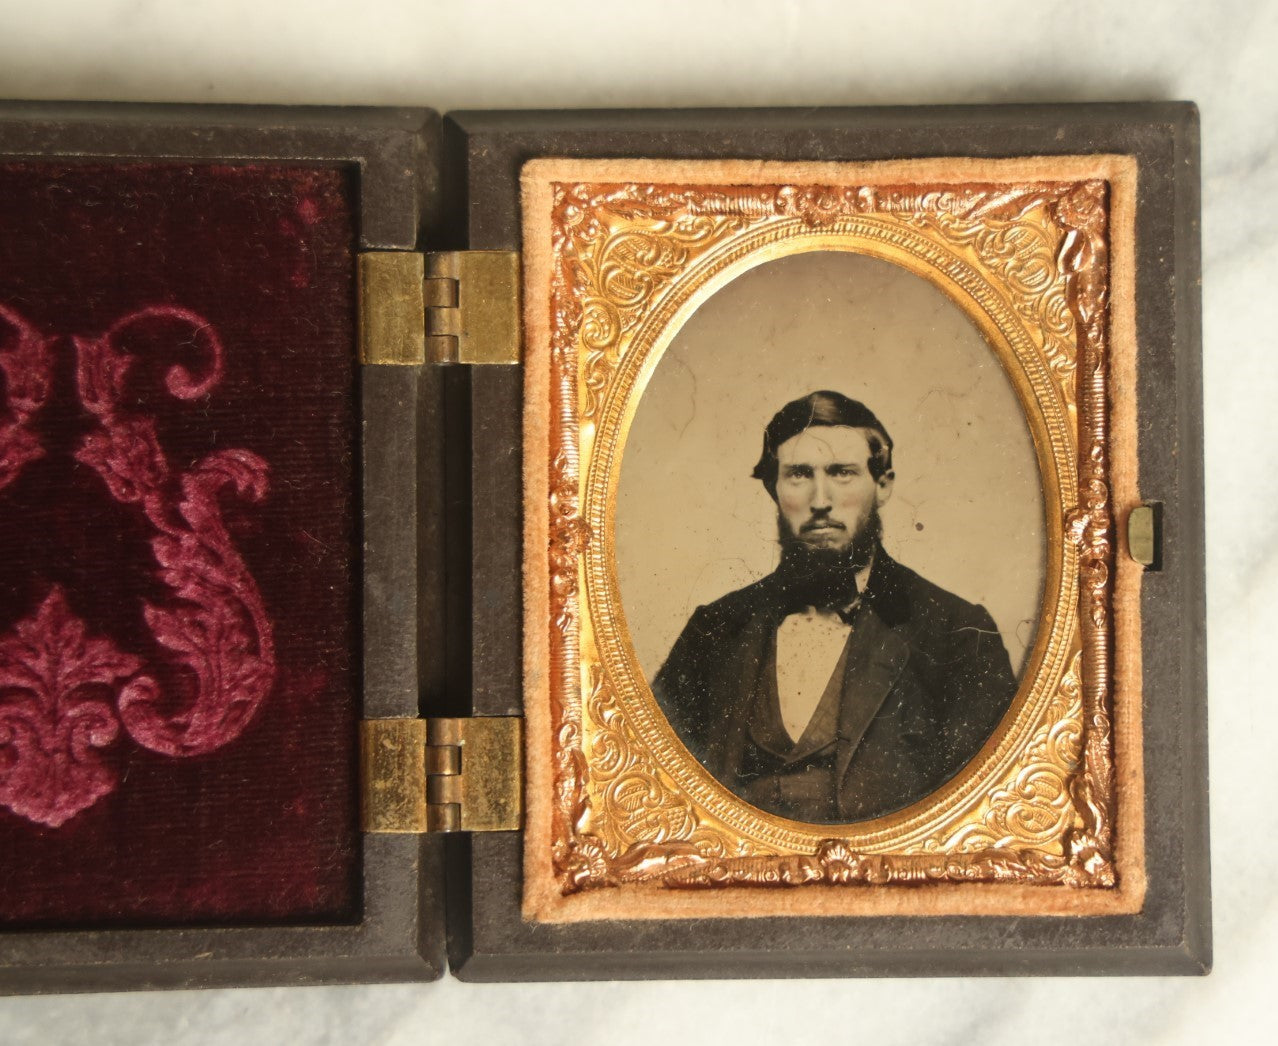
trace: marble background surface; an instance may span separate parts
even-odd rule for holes
[[[139,0],[0,0],[0,97],[301,103],[420,104],[454,107],[773,105],[1195,99],[1203,118],[1205,384],[1211,704],[1211,754],[1216,970],[1205,979],[1069,980],[1030,979],[469,986],[450,980],[427,986],[225,991],[0,1000],[0,1043],[203,1043],[648,1042],[654,1038],[709,1042],[775,1042],[803,1033],[808,1040],[886,1043],[1059,1040],[1076,1031],[1090,1042],[1194,1043],[1235,1040],[1269,1025],[1278,922],[1271,871],[1278,852],[1278,762],[1272,753],[1278,730],[1278,607],[1269,585],[1278,582],[1278,529],[1272,478],[1278,470],[1273,288],[1278,266],[1278,210],[1266,193],[1277,189],[1278,79],[1273,74],[1278,5],[1254,0],[1050,4],[919,2],[897,3],[653,0],[640,4],[479,2],[207,0],[199,5]]]

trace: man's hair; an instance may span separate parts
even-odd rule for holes
[[[813,426],[845,426],[861,430],[869,446],[868,468],[873,479],[878,480],[892,469],[892,440],[873,412],[860,402],[833,391],[821,390],[789,402],[775,414],[765,429],[761,456],[752,473],[753,477],[760,480],[775,502],[778,473],[778,448],[791,438]]]

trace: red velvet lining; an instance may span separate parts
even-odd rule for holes
[[[18,163],[0,166],[0,615],[0,926],[70,926],[337,921],[353,918],[358,905],[356,536],[355,501],[354,225],[349,174],[343,169],[248,165]]]

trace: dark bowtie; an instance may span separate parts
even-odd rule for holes
[[[782,608],[785,614],[798,613],[809,607],[837,611],[849,625],[851,614],[860,597],[856,576],[858,565],[844,552],[810,548],[795,544],[784,549],[777,573],[780,588]]]

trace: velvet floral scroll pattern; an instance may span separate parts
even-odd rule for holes
[[[266,497],[269,471],[266,461],[246,449],[218,449],[184,470],[173,468],[160,443],[154,418],[129,408],[138,400],[128,392],[128,377],[136,359],[123,345],[131,328],[162,323],[200,347],[205,359],[202,375],[175,364],[164,381],[171,396],[190,401],[207,395],[222,378],[225,352],[214,330],[200,315],[181,308],[163,305],[130,312],[97,337],[72,337],[78,403],[93,424],[74,452],[75,459],[101,479],[106,496],[141,513],[148,526],[157,577],[169,598],[141,608],[148,629],[177,672],[163,675],[185,683],[166,689],[153,665],[117,646],[76,615],[72,596],[50,584],[41,603],[0,640],[0,803],[24,819],[55,829],[117,787],[117,775],[101,753],[124,733],[136,743],[164,756],[181,757],[210,753],[240,736],[270,692],[276,671],[272,629],[257,585],[233,544],[218,498],[231,495],[255,503]],[[0,305],[0,369],[4,382],[0,406],[0,490],[14,481],[26,465],[45,455],[33,423],[51,394],[58,339],[47,337],[10,309]]]

